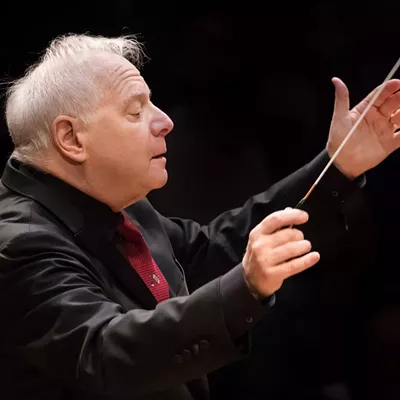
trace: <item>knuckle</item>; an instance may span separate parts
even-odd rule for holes
[[[307,255],[303,255],[302,257],[296,258],[292,260],[289,262],[285,263],[285,269],[284,269],[286,277],[287,278],[302,272],[306,270],[315,264],[316,261],[315,258],[312,258]]]
[[[298,238],[300,237],[299,232],[297,229],[289,228],[285,230],[283,240],[284,238],[285,242],[291,242],[300,240],[302,240]]]
[[[294,256],[299,255],[307,251],[311,248],[311,246],[310,242],[305,240],[300,240],[302,241],[290,242],[292,243],[288,244],[288,248],[290,253],[290,255]]]
[[[251,247],[252,251],[257,254],[261,253],[261,252],[264,247],[264,245],[262,241],[258,239],[252,242]]]
[[[274,213],[269,216],[270,222],[273,226],[278,226],[282,224],[283,219],[281,215],[277,213]]]
[[[280,230],[270,235],[273,235],[274,240],[280,242],[278,243],[282,243],[288,240],[288,236],[291,234],[287,231],[289,231],[289,229],[282,229],[284,230]]]
[[[265,250],[264,246],[261,245],[263,244],[257,244],[257,246],[255,250],[253,248],[252,257],[253,259],[255,264],[258,265],[263,268],[268,267],[270,264],[270,256],[269,252]]]
[[[293,260],[293,264],[292,271],[293,274],[306,268],[307,266],[306,258],[304,257],[302,257],[295,260]]]
[[[288,260],[292,258],[297,256],[300,251],[299,248],[296,243],[293,242],[293,243],[288,246],[285,253],[285,260]]]
[[[257,230],[255,229],[254,229],[250,231],[249,236],[249,242],[255,242],[258,236]]]
[[[289,262],[288,262],[286,266],[286,273],[288,276],[292,276],[293,275],[295,270],[296,270],[296,261],[298,260],[293,260]]]
[[[296,252],[296,243],[292,242],[291,242],[289,243],[288,243],[280,249],[280,256],[283,260],[287,260],[293,257],[293,256]]]
[[[299,259],[298,268],[296,268],[300,271],[301,271],[309,267],[310,266],[308,262],[307,263],[307,259],[306,257],[302,257]]]

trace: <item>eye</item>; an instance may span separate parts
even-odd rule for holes
[[[140,119],[142,115],[142,111],[138,111],[140,112],[129,112],[128,114],[131,120],[132,119],[136,121]]]

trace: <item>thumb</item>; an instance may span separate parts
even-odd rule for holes
[[[346,86],[342,80],[336,77],[332,79],[332,83],[334,84],[335,88],[335,94],[334,113],[338,115],[341,115],[348,112],[350,107],[349,96],[349,92]]]

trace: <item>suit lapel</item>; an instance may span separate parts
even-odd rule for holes
[[[77,241],[84,247],[88,249],[91,253],[103,263],[130,295],[133,295],[146,309],[152,309],[156,306],[157,301],[147,286],[143,281],[139,275],[133,268],[129,262],[111,241],[98,237],[90,237],[82,231],[76,237]]]

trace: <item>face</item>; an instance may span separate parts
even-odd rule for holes
[[[110,64],[107,79],[106,93],[97,111],[85,128],[84,137],[87,156],[85,163],[86,173],[90,185],[96,185],[96,189],[117,196],[122,208],[141,198],[145,197],[151,190],[162,187],[167,181],[166,161],[165,154],[167,150],[166,143],[166,137],[173,128],[172,120],[151,102],[149,88],[137,69],[124,58],[115,56],[106,61]]]

